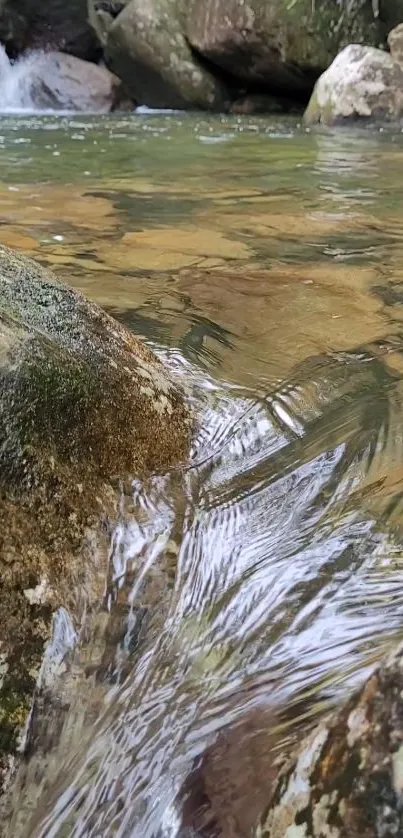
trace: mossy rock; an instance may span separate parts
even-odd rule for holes
[[[187,458],[192,422],[181,390],[155,356],[131,333],[74,290],[62,284],[38,264],[0,246],[0,513],[2,524],[0,535],[0,568],[2,592],[0,602],[0,770],[4,787],[13,767],[22,731],[31,707],[32,697],[55,610],[62,605],[78,620],[80,608],[99,602],[104,589],[109,539],[109,529],[117,513],[119,481],[176,468]]]
[[[385,43],[388,26],[377,12],[375,0],[352,0],[348,3],[338,3],[333,0],[204,0],[189,0],[187,20],[187,33],[190,45],[207,60],[246,83],[262,85],[270,93],[284,93],[297,98],[309,94],[318,75],[325,70],[343,47],[352,42],[378,46]]]

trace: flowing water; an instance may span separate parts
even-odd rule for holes
[[[0,42],[0,109],[1,113],[21,113],[26,112],[30,113],[36,110],[32,94],[33,71],[35,71],[35,65],[42,56],[41,51],[33,51],[23,56],[14,62],[11,62],[4,47]]]
[[[108,643],[71,652],[77,687],[60,740],[40,769],[29,766],[7,835],[142,838],[206,835],[192,809],[181,822],[181,793],[197,760],[206,753],[204,787],[225,838],[248,836],[267,789],[273,748],[286,745],[365,678],[372,665],[403,635],[403,362],[403,180],[403,139],[400,132],[307,133],[294,121],[249,120],[146,113],[122,118],[3,118],[0,123],[0,240],[37,258],[110,311],[154,347],[184,384],[198,421],[190,462],[181,472],[153,478],[147,486],[133,482],[130,510],[114,530],[103,610]],[[74,645],[75,636],[67,613],[56,620],[54,644]],[[228,751],[214,759],[216,736]]]

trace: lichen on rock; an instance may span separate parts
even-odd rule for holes
[[[307,838],[377,838],[403,835],[403,646],[399,646],[375,671],[361,689],[355,692],[340,709],[323,721],[303,742],[294,755],[282,769],[268,794],[268,806],[255,830],[255,838],[280,838],[296,836]]]
[[[381,50],[352,43],[339,54],[325,73],[318,79],[303,120],[308,124],[333,124],[351,120],[382,121],[389,122],[399,120],[403,113],[403,68],[392,56]]]

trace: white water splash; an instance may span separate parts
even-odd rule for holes
[[[44,54],[40,51],[28,53],[12,63],[8,57],[4,46],[0,43],[0,113],[16,113],[37,111],[37,109],[32,97],[32,80],[34,67],[38,60]]]

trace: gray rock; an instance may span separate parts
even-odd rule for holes
[[[388,36],[388,44],[391,55],[394,60],[401,65],[403,65],[403,24],[400,24],[390,32]]]
[[[228,106],[228,97],[226,87],[196,59],[186,40],[182,0],[132,0],[114,20],[108,32],[106,47],[106,58],[109,66],[123,81],[131,95],[138,103],[158,108],[226,110]]]
[[[385,51],[353,44],[344,49],[337,57],[326,72],[318,79],[304,117],[306,124],[320,123],[329,125],[350,120],[361,120],[389,122],[399,120],[403,112],[403,68]]]
[[[105,47],[108,34],[114,20],[127,4],[130,0],[88,0],[88,16],[89,22],[96,34],[100,43]]]
[[[37,53],[21,83],[23,89],[20,91],[27,107],[33,104],[36,108],[43,109],[69,110],[83,112],[102,113],[117,109],[125,101],[121,81],[106,68],[64,53],[56,52],[46,52],[38,56]]]

